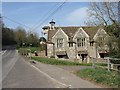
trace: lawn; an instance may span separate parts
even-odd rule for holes
[[[77,65],[86,66],[92,66],[92,63],[84,63],[74,62],[61,60],[56,59],[52,58],[48,58],[40,57],[32,57],[32,59],[33,59],[40,62],[53,65],[75,65],[79,66]],[[99,63],[96,65],[102,66],[106,66],[108,64]]]
[[[83,69],[76,72],[76,75],[80,77],[88,80],[93,81],[100,84],[104,85],[105,86],[112,87],[116,88],[114,87],[118,87],[119,84],[120,86],[120,74],[119,76],[118,72],[114,71],[110,71],[110,72],[105,69],[101,68],[94,68],[96,69],[92,68],[86,68],[88,69]]]

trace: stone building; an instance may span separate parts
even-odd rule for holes
[[[76,27],[71,26],[67,27],[55,27],[55,23],[52,19],[52,21],[48,23],[50,23],[50,26],[44,26],[43,29],[45,35],[46,33],[47,37],[47,55],[48,57],[63,58],[71,60],[79,60],[81,62],[89,62],[90,58],[104,58],[105,54],[107,54],[108,50],[108,47],[106,43],[108,36],[108,35],[104,29],[102,28],[96,27],[80,26]]]

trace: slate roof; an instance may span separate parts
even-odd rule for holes
[[[67,34],[68,37],[73,37],[74,36],[76,32],[80,27],[76,26],[78,27],[74,27],[71,26],[67,27],[61,27],[63,31]],[[99,28],[100,27],[92,27],[84,26],[82,27],[85,32],[91,37],[89,38],[93,38],[94,36],[97,32]],[[51,41],[51,40],[54,35],[58,30],[58,27],[54,28],[57,30],[49,30],[48,33],[48,40]]]

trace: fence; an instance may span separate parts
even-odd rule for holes
[[[96,67],[100,67],[108,69],[109,72],[111,70],[120,71],[120,58],[108,58],[110,57],[104,58],[97,58],[97,59],[92,57],[88,57],[92,60],[90,62],[94,63],[93,64],[98,63],[106,63],[107,65],[107,67],[99,66]],[[96,60],[97,60],[98,61],[96,61]],[[95,62],[94,62],[94,61],[95,61]]]
[[[120,58],[108,58],[108,71],[113,70],[120,71]]]

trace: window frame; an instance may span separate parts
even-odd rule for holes
[[[77,47],[85,47],[86,43],[86,38],[84,37],[80,38],[77,38]]]
[[[62,38],[57,38],[57,48],[62,48],[64,43],[64,39]]]
[[[73,47],[73,43],[71,42],[69,42],[69,47]]]

